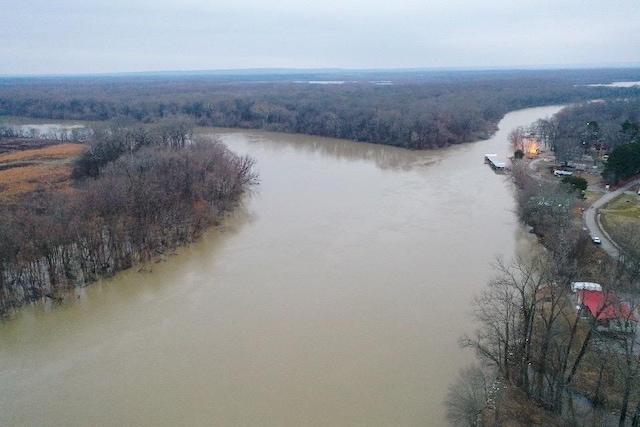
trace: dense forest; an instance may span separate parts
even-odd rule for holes
[[[101,121],[124,117],[143,123],[152,123],[171,117],[187,117],[197,125],[257,129],[332,137],[391,145],[414,149],[434,148],[485,138],[493,132],[498,121],[507,111],[528,107],[575,102],[593,99],[611,99],[637,93],[639,89],[594,86],[599,83],[624,80],[640,80],[640,69],[602,69],[601,70],[483,71],[326,72],[322,73],[225,75],[221,74],[85,76],[77,77],[0,78],[0,116],[22,116],[32,118]]]
[[[252,159],[235,155],[219,142],[193,140],[188,127],[175,129],[169,134],[167,125],[162,129],[136,124],[114,124],[93,132],[87,148],[76,160],[73,172],[75,180],[72,186],[58,191],[50,190],[32,192],[0,205],[0,316],[12,307],[45,297],[55,300],[62,299],[66,291],[138,264],[144,266],[171,253],[175,247],[189,242],[220,218],[220,214],[234,205],[242,194],[256,181]],[[18,164],[4,172],[17,174],[28,166]]]
[[[566,110],[557,116],[558,128],[563,130],[563,134],[568,135],[572,133],[581,136],[581,138],[574,138],[574,145],[580,145],[577,140],[581,141],[582,146],[591,146],[606,152],[608,157],[604,171],[603,176],[607,183],[616,184],[621,180],[626,180],[640,171],[640,94],[633,97],[582,104]],[[583,132],[579,133],[580,128]]]

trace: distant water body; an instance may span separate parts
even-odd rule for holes
[[[623,82],[615,82],[607,84],[591,84],[587,86],[599,87],[597,86],[608,87],[613,87],[628,88],[638,86],[640,86],[640,81],[627,81]]]

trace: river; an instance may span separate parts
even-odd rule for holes
[[[510,154],[506,136],[511,129],[554,114],[560,107],[545,107],[511,112],[499,123],[500,130],[489,140],[434,151],[414,152],[383,146],[305,136],[233,130],[213,130],[232,150],[254,156],[262,183],[221,226],[144,274],[134,269],[81,290],[76,301],[51,309],[32,307],[20,310],[15,320],[0,324],[0,425],[22,426],[35,425],[165,426],[186,425],[247,426],[447,426],[442,403],[448,385],[473,355],[458,348],[459,335],[474,330],[468,313],[472,296],[483,288],[492,274],[490,263],[497,253],[510,258],[519,246],[530,245],[531,239],[518,224],[512,190],[506,175],[495,174],[483,161],[484,153]]]

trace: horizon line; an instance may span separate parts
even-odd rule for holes
[[[241,75],[245,76],[252,75],[263,75],[278,74],[282,75],[293,74],[322,73],[326,74],[337,73],[364,73],[441,72],[470,71],[541,71],[564,70],[617,69],[640,69],[640,61],[630,63],[567,64],[526,65],[518,66],[459,66],[380,68],[348,68],[334,67],[314,68],[292,67],[266,67],[244,68],[196,69],[172,70],[122,71],[92,72],[47,73],[14,73],[0,74],[0,78],[41,78],[64,77],[106,77],[129,76],[154,76],[189,75],[213,75],[226,76]]]

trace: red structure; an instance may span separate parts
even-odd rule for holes
[[[579,290],[579,302],[582,308],[590,314],[597,323],[599,330],[603,330],[617,332],[626,332],[630,333],[635,331],[635,327],[638,321],[631,309],[628,303],[620,301],[616,294],[590,290]]]

